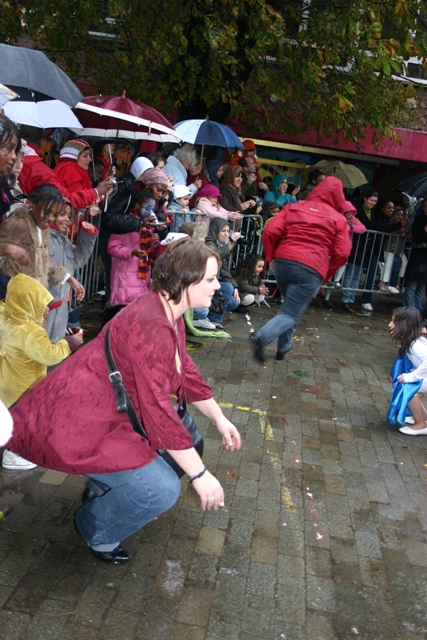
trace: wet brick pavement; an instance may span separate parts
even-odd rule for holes
[[[181,499],[174,509],[125,542],[135,560],[124,566],[110,566],[92,557],[74,531],[71,517],[78,504],[85,479],[42,469],[26,472],[0,471],[0,640],[331,640],[420,640],[427,637],[427,455],[427,437],[410,438],[388,428],[385,420],[390,389],[388,374],[396,352],[389,338],[386,324],[396,299],[379,295],[373,302],[382,310],[371,317],[327,311],[313,304],[297,328],[293,351],[287,362],[274,362],[274,345],[268,348],[270,359],[264,368],[252,359],[248,338],[250,328],[244,316],[233,315],[227,326],[234,341],[194,340],[187,345],[226,413],[239,428],[243,438],[242,451],[232,454],[223,450],[216,431],[203,416],[197,420],[206,437],[206,463],[225,486],[226,506],[220,512],[202,512],[194,492],[184,480]],[[257,328],[276,311],[253,308],[252,323]],[[85,320],[94,323],[95,309]]]

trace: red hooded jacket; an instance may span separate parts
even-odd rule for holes
[[[330,279],[341,265],[346,264],[351,248],[347,222],[343,214],[345,210],[345,198],[341,181],[333,177],[329,177],[324,180],[310,193],[306,199],[297,203],[287,205],[268,223],[263,232],[262,241],[267,263],[277,258],[294,261],[307,266],[319,273],[325,281]]]
[[[24,193],[28,195],[40,184],[45,183],[49,183],[55,185],[60,191],[63,196],[68,199],[76,210],[84,208],[97,202],[98,198],[97,194],[92,187],[82,190],[73,192],[64,187],[57,177],[54,171],[45,164],[39,154],[39,149],[27,141],[27,147],[33,151],[24,157],[23,167],[19,177],[19,182]]]

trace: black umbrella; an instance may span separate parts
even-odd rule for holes
[[[0,44],[0,83],[17,88],[19,94],[19,87],[40,92],[50,97],[64,102],[72,108],[83,98],[82,94],[66,74],[50,60],[43,52],[4,44]]]
[[[400,182],[395,188],[401,192],[418,199],[427,197],[427,172],[423,172],[415,175]]]

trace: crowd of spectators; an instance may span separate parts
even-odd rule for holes
[[[262,304],[270,295],[264,276],[268,265],[259,250],[259,242],[251,243],[285,206],[305,202],[316,203],[316,191],[326,177],[317,169],[310,172],[304,190],[290,182],[284,173],[277,171],[268,184],[262,177],[254,143],[247,139],[226,163],[213,157],[206,165],[193,144],[167,145],[159,153],[139,153],[129,141],[103,140],[92,146],[85,140],[71,139],[53,153],[48,131],[27,126],[18,127],[4,116],[0,116],[0,295],[5,320],[0,323],[1,372],[0,398],[8,407],[19,398],[10,399],[6,371],[13,369],[19,324],[31,306],[35,309],[30,321],[43,326],[42,301],[48,308],[44,325],[46,339],[27,350],[25,338],[18,359],[33,364],[35,373],[22,393],[46,374],[47,367],[78,348],[84,339],[78,322],[68,316],[68,304],[72,295],[77,302],[83,300],[86,291],[76,277],[76,270],[86,264],[96,249],[105,267],[104,324],[137,298],[150,291],[152,266],[168,244],[178,237],[193,236],[215,250],[220,258],[220,290],[212,307],[194,309],[194,326],[209,331],[222,330],[229,311],[248,313],[250,304]],[[413,200],[408,197],[401,208],[389,201],[379,202],[377,193],[370,189],[354,204],[347,201],[344,208],[351,248],[347,261],[329,282],[342,292],[342,308],[352,313],[361,276],[366,272],[362,308],[372,313],[371,294],[377,280],[379,292],[398,294],[405,283],[403,303],[421,309],[427,278],[424,267],[427,248],[427,201],[417,213]],[[2,463],[9,468],[30,468],[31,463],[7,450]],[[35,300],[22,305],[20,320],[10,313],[20,286],[23,295]],[[246,261],[233,265],[232,256],[245,244]],[[15,321],[14,348],[8,351],[8,332]],[[37,281],[37,286],[28,286],[28,278]],[[408,263],[408,250],[412,241],[412,250]],[[40,295],[40,285],[47,295]]]

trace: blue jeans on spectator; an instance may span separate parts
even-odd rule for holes
[[[193,320],[199,320],[206,319],[209,313],[209,308],[198,308],[193,310]]]
[[[422,301],[425,295],[426,289],[426,284],[410,280],[405,280],[405,286],[403,296],[403,306],[409,306],[414,307],[421,312],[423,308]]]
[[[360,278],[362,270],[362,266],[351,263],[347,263],[343,279],[342,286],[342,304],[348,303],[353,304],[356,298],[356,291]],[[348,290],[349,288],[355,290]]]
[[[270,343],[278,337],[277,353],[283,354],[290,350],[292,343],[292,337],[295,325],[310,303],[322,282],[322,278],[320,274],[312,269],[300,263],[288,260],[274,259],[276,281],[284,301],[281,305],[278,314],[256,332],[256,338],[260,340],[264,347]]]
[[[112,551],[124,539],[136,532],[154,519],[173,507],[179,496],[181,485],[178,477],[172,469],[161,457],[157,457],[154,461],[138,469],[101,474],[88,474],[88,488],[94,489],[98,496],[88,502],[78,509],[75,515],[77,528],[88,545],[97,551]]]
[[[355,302],[358,285],[363,270],[363,266],[350,263],[347,263],[343,280],[342,303],[353,303]],[[379,256],[372,256],[368,269],[364,287],[366,289],[372,289],[377,271]],[[362,304],[370,303],[372,298],[372,293],[370,292],[364,292],[362,296]],[[356,289],[352,291],[345,291],[346,288]]]
[[[225,309],[223,314],[216,314],[209,311],[208,318],[212,323],[222,323],[224,316],[228,311],[232,311],[237,308],[239,304],[236,298],[234,298],[234,291],[235,287],[231,283],[222,281],[220,283],[220,289],[221,293],[224,298],[225,302]]]
[[[373,287],[378,265],[379,256],[372,255],[368,269],[364,287],[366,289],[372,289]],[[362,294],[362,304],[366,304],[371,302],[372,298],[372,293],[373,292],[369,291]]]

